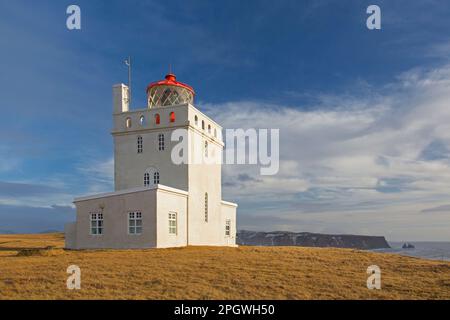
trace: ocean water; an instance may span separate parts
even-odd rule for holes
[[[381,252],[392,253],[409,256],[428,259],[437,260],[441,260],[450,261],[450,242],[422,242],[406,241],[412,244],[416,247],[413,249],[403,249],[402,246],[405,242],[389,242],[391,249],[378,249],[372,251]]]

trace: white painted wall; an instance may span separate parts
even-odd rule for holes
[[[111,248],[149,248],[156,247],[156,189],[149,189],[144,191],[138,191],[120,194],[104,195],[85,199],[75,199],[75,203],[77,210],[76,235],[76,249]],[[141,211],[143,220],[143,229],[141,235],[128,235],[128,212]],[[90,235],[90,213],[103,213],[104,221],[104,235]]]
[[[151,188],[142,188],[81,198],[75,200],[77,211],[77,221],[75,225],[66,225],[68,233],[66,247],[74,249],[92,249],[107,248],[120,249],[170,247],[185,246],[187,242],[186,229],[187,192],[160,185]],[[142,212],[142,235],[128,234],[128,212]],[[104,233],[100,235],[91,235],[90,213],[103,213],[104,225]],[[178,219],[179,231],[177,235],[169,237],[168,226],[168,212],[178,212]]]
[[[191,105],[186,105],[171,106],[133,111],[114,115],[115,123],[113,132],[115,149],[115,190],[120,190],[142,186],[144,182],[143,177],[147,168],[154,167],[160,172],[160,183],[189,192],[188,208],[189,244],[194,245],[209,245],[223,242],[221,211],[221,164],[174,164],[171,158],[171,151],[176,142],[171,142],[172,131],[181,128],[188,131],[188,154],[203,157],[204,151],[204,142],[208,141],[209,156],[220,156],[224,146],[221,140],[221,127],[207,116]],[[165,136],[165,150],[159,152],[158,137],[162,132]],[[143,153],[137,153],[137,140],[140,135],[143,140]],[[208,222],[205,221],[205,193],[208,193]],[[175,123],[170,122],[170,112],[175,112],[176,118]],[[155,123],[155,114],[160,114],[160,125]],[[126,118],[131,118],[131,128],[126,127]],[[139,122],[142,115],[145,120],[143,125]]]
[[[138,110],[118,114],[114,114],[114,128],[112,132],[114,139],[115,177],[115,191],[143,186],[143,176],[146,169],[153,166],[160,171],[160,183],[176,188],[187,191],[189,187],[187,165],[175,165],[171,159],[171,149],[179,142],[171,142],[172,132],[177,129],[188,129],[191,135],[194,131],[200,136],[208,139],[217,146],[223,146],[220,137],[221,127],[204,115],[190,104]],[[165,151],[159,151],[158,143],[158,134],[165,134]],[[137,139],[140,135],[143,139],[143,153],[137,154]],[[174,123],[169,122],[171,112],[175,112],[176,118]],[[158,126],[154,120],[156,113],[160,115],[161,122]],[[131,128],[126,127],[126,118],[131,118]],[[205,121],[205,130],[201,132],[201,121]],[[194,118],[196,114],[200,118],[196,127]],[[141,116],[145,117],[144,125],[139,124]],[[217,137],[214,137],[214,129],[216,129]],[[207,129],[209,124],[211,128],[211,133]]]
[[[193,106],[189,104],[128,111],[128,88],[124,85],[117,85],[113,87],[114,113],[113,129],[115,166],[115,193],[84,198],[75,200],[77,211],[77,225],[67,227],[67,246],[79,249],[88,248],[139,248],[172,247],[191,245],[235,245],[236,215],[236,204],[221,201],[221,164],[202,164],[194,163],[178,165],[171,161],[171,149],[177,142],[171,142],[171,135],[174,130],[182,128],[188,130],[188,155],[204,154],[204,142],[208,141],[209,156],[220,156],[223,146],[220,126]],[[128,215],[129,211],[141,211],[143,218],[143,233],[139,236],[128,234]],[[103,235],[90,235],[90,213],[103,211],[105,231]],[[156,186],[152,188],[144,188],[144,174],[148,168],[156,168],[160,174],[160,184],[169,186]],[[171,210],[177,213],[178,231],[177,236],[169,235],[168,214]],[[225,219],[231,219],[232,232],[230,237],[225,237]],[[162,132],[165,136],[165,151],[159,151],[158,136]],[[143,140],[143,152],[138,154],[137,139],[140,135]],[[205,193],[208,193],[208,221],[205,221]],[[170,112],[175,112],[176,119],[174,123],[170,122]],[[160,114],[160,124],[155,123],[155,114]],[[131,127],[126,126],[127,119],[131,119]],[[144,117],[143,123],[139,120]]]
[[[157,217],[156,221],[157,239],[157,247],[160,248],[176,247],[187,246],[187,231],[188,227],[187,222],[187,194],[183,196],[183,195],[160,189],[157,189]],[[173,212],[177,214],[177,234],[175,235],[169,233],[169,212]]]
[[[70,249],[76,249],[76,222],[72,222],[65,225],[64,233],[65,235],[65,248]]]
[[[221,204],[221,219],[222,237],[223,245],[228,246],[236,246],[236,215],[237,205],[233,203],[222,201]],[[231,220],[231,228],[229,237],[225,235],[225,227],[227,219]]]

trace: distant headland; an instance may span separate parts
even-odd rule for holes
[[[327,247],[346,248],[363,249],[365,250],[391,248],[390,247],[384,236],[347,235],[336,235],[301,232],[297,233],[284,231],[264,232],[242,230],[237,232],[237,244],[242,245],[267,246],[293,246],[316,247]]]

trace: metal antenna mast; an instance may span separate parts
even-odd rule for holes
[[[129,106],[131,106],[131,72],[131,58],[130,56],[124,61],[128,68],[128,87],[129,91],[128,94],[128,98]]]

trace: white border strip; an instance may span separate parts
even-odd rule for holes
[[[160,189],[161,190],[172,192],[188,196],[188,192],[178,189],[159,184],[158,185],[147,187],[143,187],[127,189],[114,192],[106,193],[99,194],[81,197],[75,198],[73,202],[75,202],[73,203],[96,199],[116,196],[127,194],[147,191]]]
[[[238,207],[239,206],[235,203],[230,202],[222,200],[221,203],[221,204],[234,207]]]

